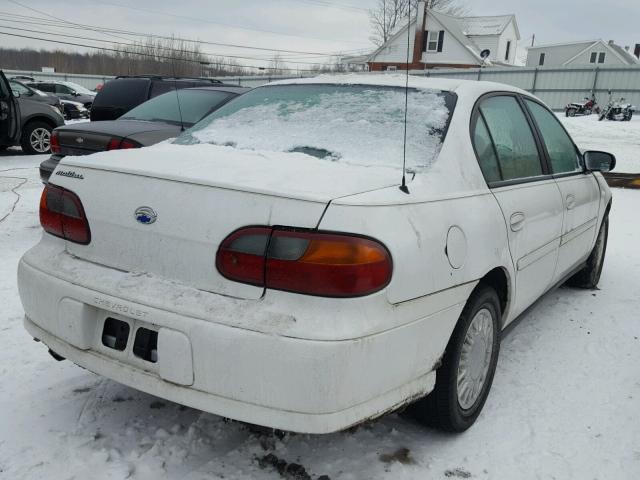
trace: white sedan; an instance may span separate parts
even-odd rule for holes
[[[598,283],[604,259],[611,194],[600,172],[612,169],[616,158],[600,151],[581,154],[552,111],[527,92],[500,84],[410,77],[407,91],[403,75],[326,77],[280,82],[252,90],[210,115],[171,144],[62,160],[44,190],[39,210],[44,238],[20,260],[18,276],[26,329],[59,359],[64,357],[93,372],[154,395],[226,417],[285,430],[313,433],[334,432],[409,404],[417,419],[447,430],[463,431],[474,423],[487,399],[496,367],[502,330],[546,292],[568,280],[573,286],[592,288]]]

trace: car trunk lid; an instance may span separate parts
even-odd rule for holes
[[[93,154],[93,153],[107,150],[110,141],[114,140],[119,141],[130,136],[143,133],[166,129],[168,125],[162,124],[156,124],[152,122],[129,120],[115,120],[117,121],[84,122],[77,124],[58,128],[56,131],[59,137],[60,150],[59,154],[67,156],[73,156]]]
[[[283,225],[314,229],[318,224],[327,205],[332,199],[397,184],[397,170],[347,166],[297,153],[258,153],[208,145],[179,146],[175,145],[161,145],[140,150],[98,153],[87,159],[68,157],[63,159],[51,181],[71,190],[80,197],[89,220],[92,241],[87,247],[67,242],[67,250],[77,257],[125,271],[155,275],[203,290],[240,298],[260,298],[263,288],[230,281],[221,276],[214,265],[218,247],[227,236],[239,228],[254,225]],[[142,222],[136,219],[136,211],[146,215]]]

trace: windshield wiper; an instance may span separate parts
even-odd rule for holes
[[[299,146],[288,151],[294,153],[301,153],[321,159],[327,159],[331,161],[335,161],[339,160],[341,156],[339,154],[330,151],[323,148],[319,148],[307,146]]]

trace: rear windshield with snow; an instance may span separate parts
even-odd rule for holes
[[[396,87],[358,85],[312,84],[290,84],[257,88],[233,100],[195,125],[176,140],[176,144],[208,143],[258,151],[297,152],[332,161],[361,165],[402,167],[404,147],[405,89]],[[420,170],[428,166],[437,156],[444,138],[456,99],[455,94],[443,91],[410,89],[408,93],[406,140],[406,152],[407,168]]]

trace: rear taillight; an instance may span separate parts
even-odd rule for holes
[[[392,273],[392,262],[388,250],[379,242],[370,238],[346,234],[294,229],[273,229],[266,227],[249,227],[234,232],[221,244],[217,256],[216,264],[219,272],[228,279],[267,288],[305,294],[332,297],[356,297],[370,294],[380,290],[389,283]]]
[[[76,194],[64,188],[48,184],[44,189],[41,197],[40,206],[40,222],[45,231],[53,235],[75,243],[86,245],[90,243],[91,237],[89,225],[81,202]]]
[[[61,152],[59,137],[59,134],[55,129],[52,133],[50,140],[50,147],[51,153],[56,154]]]
[[[136,142],[131,141],[126,139],[112,138],[107,145],[107,150],[112,150],[127,149],[138,148],[142,146]]]

